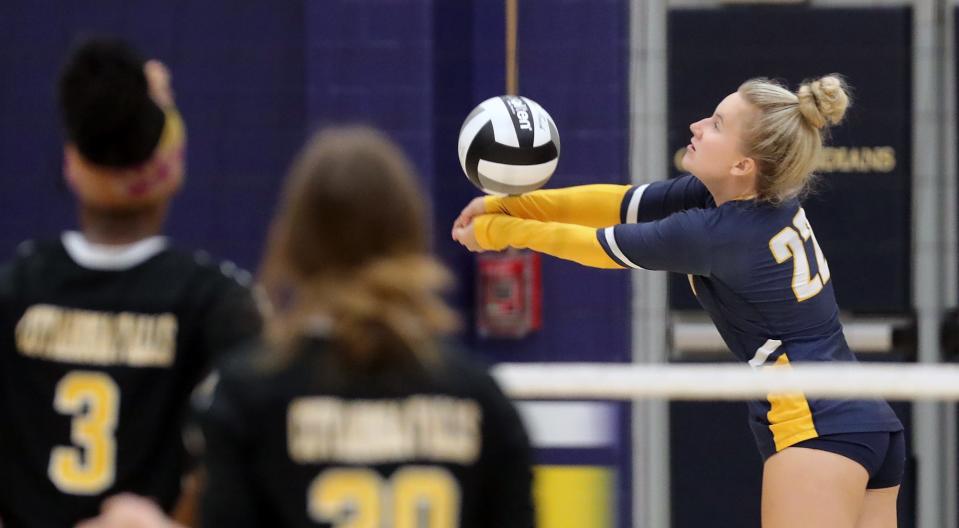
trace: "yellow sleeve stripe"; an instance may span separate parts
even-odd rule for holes
[[[516,196],[487,196],[484,200],[486,213],[498,213],[526,219],[558,222],[598,228],[605,227],[621,223],[620,213],[623,200],[630,187],[629,185],[593,184],[559,189],[541,190]]]
[[[595,229],[585,226],[561,223],[522,219],[504,215],[480,215],[473,220],[475,234],[480,247],[489,250],[502,250],[508,247],[526,248],[591,267],[607,269],[622,269],[623,266],[611,259],[598,241]]]

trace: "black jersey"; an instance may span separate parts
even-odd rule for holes
[[[261,321],[245,275],[233,266],[210,262],[207,257],[170,250],[164,237],[153,237],[119,249],[92,246],[78,233],[65,233],[59,241],[23,244],[17,257],[0,269],[0,320],[3,343],[0,353],[0,408],[4,425],[0,435],[0,517],[5,528],[32,527],[65,527],[97,514],[102,498],[126,490],[154,498],[167,510],[175,503],[187,461],[181,439],[182,423],[188,409],[189,394],[210,368],[213,356],[259,334]]]
[[[515,409],[486,371],[455,352],[446,353],[434,368],[381,369],[377,372],[357,373],[343,366],[331,345],[317,337],[302,341],[300,351],[284,364],[271,366],[253,353],[223,369],[210,406],[202,420],[206,440],[208,485],[203,504],[203,524],[206,528],[375,526],[439,528],[532,527],[530,444]]]

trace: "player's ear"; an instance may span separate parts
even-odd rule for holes
[[[77,171],[79,159],[79,154],[74,144],[68,142],[64,144],[63,151],[63,177],[68,186],[75,191],[78,184],[77,177],[78,179]]]
[[[745,176],[750,177],[755,177],[757,169],[757,165],[754,159],[749,157],[742,158],[733,165],[731,172],[734,176],[741,177]]]

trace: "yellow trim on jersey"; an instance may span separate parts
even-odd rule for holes
[[[622,269],[622,266],[609,257],[597,239],[596,230],[589,227],[563,223],[522,219],[500,214],[489,214],[476,217],[473,222],[477,243],[485,250],[502,250],[508,247],[526,248],[591,267],[610,269]]]
[[[536,507],[536,525],[545,528],[605,528],[613,526],[615,473],[609,468],[598,466],[535,466],[533,470],[534,474],[534,496]]]
[[[818,437],[809,405],[803,393],[793,393],[789,394],[770,394],[766,397],[772,406],[767,415],[773,435],[777,452],[802,441]],[[787,355],[783,353],[777,360],[775,365],[769,368],[791,368]]]
[[[698,297],[698,292],[697,292],[694,280],[695,280],[693,275],[691,274],[687,274],[688,281],[692,292],[694,296]]]
[[[593,184],[560,189],[540,190],[516,196],[487,196],[484,200],[485,212],[496,213],[527,219],[558,222],[598,228],[611,226],[621,223],[620,212],[623,200],[631,185]]]

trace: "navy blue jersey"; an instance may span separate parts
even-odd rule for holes
[[[694,293],[730,349],[738,358],[754,367],[816,361],[857,361],[844,339],[828,265],[800,203],[795,198],[776,206],[751,200],[729,201],[717,207],[706,187],[692,175],[632,188],[623,196],[620,225],[597,230],[597,238],[609,257],[624,267],[671,271],[687,274]],[[880,400],[835,400],[809,399],[799,395],[773,395],[750,404],[753,427],[762,451],[767,455],[810,438],[835,433],[901,430],[902,426],[888,404]]]

